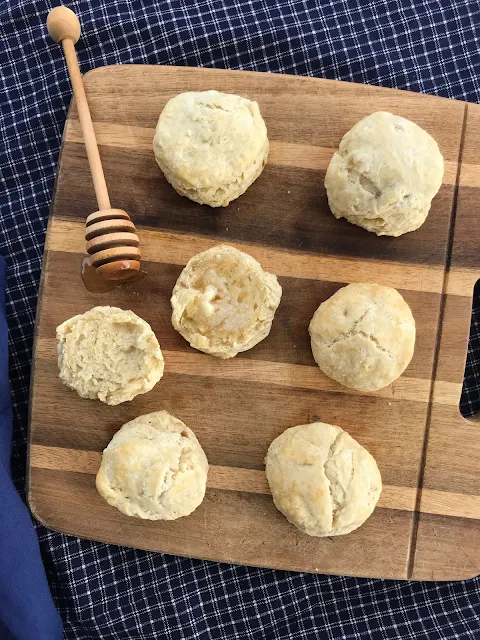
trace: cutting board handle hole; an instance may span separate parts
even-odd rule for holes
[[[459,407],[462,416],[470,420],[480,422],[480,280],[478,280],[474,288],[472,312],[467,356],[465,368],[462,392]],[[470,389],[474,388],[477,392],[473,392],[466,393],[466,388]]]

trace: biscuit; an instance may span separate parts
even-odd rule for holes
[[[153,145],[156,161],[168,181],[180,195],[185,196],[196,202],[214,207],[226,206],[245,192],[261,173],[266,163],[269,149],[266,126],[260,114],[258,104],[242,97],[210,90],[210,91],[181,93],[168,101],[161,114],[156,129]]]
[[[108,306],[98,306],[83,314],[74,316],[57,327],[56,331],[60,380],[84,398],[97,399],[110,405],[114,405],[131,400],[136,396],[148,392],[162,378],[164,367],[164,361],[158,341],[149,324],[130,311]]]
[[[432,199],[441,187],[444,169],[444,161],[436,142],[426,131],[407,119],[384,112],[376,112],[361,120],[343,137],[338,151],[334,153],[326,173],[325,183],[330,209],[336,218],[343,218],[378,235],[398,236],[417,229],[424,223],[430,209]]]
[[[376,463],[371,454],[340,427],[320,422],[288,428],[271,443],[265,461],[267,478],[276,507],[292,524],[308,535],[322,537],[346,534],[361,526],[374,510],[382,489],[381,477]]]
[[[252,348],[269,334],[275,312],[280,302],[282,291],[275,275],[265,272],[257,261],[247,254],[227,245],[220,245],[198,254],[191,259],[181,273],[174,288],[171,300],[172,308],[172,323],[175,329],[196,349],[223,359],[231,358],[239,353]]]
[[[151,520],[173,520],[191,514],[202,502],[205,494],[208,468],[207,458],[194,433],[181,421],[164,410],[137,417],[123,426],[114,436],[103,452],[101,465],[96,477],[96,487],[101,496],[110,504],[126,515]]]
[[[320,369],[329,377],[347,387],[364,391],[374,391],[386,386],[399,377],[408,365],[413,355],[415,342],[415,322],[409,306],[395,289],[374,284],[351,284],[340,289],[318,307],[310,323],[309,329],[313,355]]]

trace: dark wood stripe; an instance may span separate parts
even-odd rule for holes
[[[453,192],[453,185],[443,185],[433,202],[431,211],[424,225],[417,231],[399,238],[379,237],[343,220],[336,220],[329,210],[324,185],[324,172],[291,167],[267,165],[261,176],[243,196],[225,208],[214,209],[196,204],[178,195],[166,181],[155,163],[153,156],[130,149],[102,147],[101,153],[111,200],[118,207],[127,211],[137,226],[213,237],[230,242],[250,242],[253,237],[258,245],[324,254],[429,264],[444,264],[446,244]],[[54,205],[54,215],[69,216],[82,219],[91,211],[97,210],[84,147],[80,144],[66,142],[62,171],[75,177],[75,181],[59,181],[56,202],[62,202],[61,209]]]
[[[418,472],[418,453],[422,438],[427,405],[410,401],[393,402],[385,398],[354,396],[347,398],[332,393],[294,388],[287,390],[273,385],[177,374],[166,373],[153,390],[126,403],[111,407],[97,401],[82,400],[58,380],[56,361],[37,358],[36,383],[33,400],[34,430],[31,434],[31,441],[36,444],[62,447],[67,443],[70,448],[101,451],[121,426],[138,415],[165,409],[181,419],[194,430],[213,465],[262,469],[264,457],[272,440],[288,427],[317,420],[340,425],[367,448],[378,461],[385,483],[406,486],[415,486]],[[402,425],[401,440],[398,431],[398,424]],[[49,404],[42,402],[48,396]],[[382,439],[377,438],[380,429]],[[78,411],[84,405],[85,411]]]
[[[462,384],[464,379],[464,375],[471,319],[472,307],[472,301],[470,298],[447,295],[445,302],[445,314],[442,328],[441,345],[441,351],[437,366],[437,380],[456,382]]]
[[[478,277],[480,280],[480,243],[478,233],[480,226],[480,206],[479,189],[466,186],[460,186],[458,197],[458,209],[461,213],[462,219],[455,231],[455,240],[452,255],[452,263],[457,267],[469,267],[478,269]],[[477,170],[480,175],[480,166],[479,164]]]
[[[74,274],[68,279],[62,278],[52,279],[45,293],[45,304],[49,305],[50,312],[44,319],[43,335],[53,337],[57,325],[72,316],[98,305],[107,304],[132,310],[149,322],[156,333],[163,349],[171,351],[192,351],[187,342],[172,328],[170,298],[174,285],[183,267],[176,265],[142,262],[142,267],[147,273],[147,277],[135,283],[123,285],[103,295],[86,291],[80,278],[82,255],[56,251],[49,252],[50,268],[62,273]],[[312,316],[318,305],[329,297],[344,284],[295,278],[278,278],[283,289],[282,299],[275,316],[270,335],[253,349],[236,357],[241,359],[275,361],[316,367],[311,351],[308,327]],[[401,290],[417,321],[416,352],[406,374],[413,377],[430,379],[436,331],[437,316],[440,299],[440,294]],[[75,274],[78,279],[73,298],[72,290]],[[155,300],[154,305],[146,304],[146,300]]]

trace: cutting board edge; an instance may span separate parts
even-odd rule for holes
[[[153,549],[147,545],[136,544],[135,548],[147,551],[181,557],[242,566],[257,567],[265,569],[309,573],[313,575],[331,575],[364,578],[396,580],[406,582],[411,581],[415,582],[422,581],[432,582],[441,581],[461,581],[471,579],[480,575],[480,558],[478,567],[473,572],[461,573],[454,571],[449,573],[442,568],[441,573],[437,575],[430,572],[422,573],[422,569],[414,565],[411,577],[393,572],[388,575],[379,575],[374,572],[350,573],[330,571],[326,573],[303,568],[299,569],[293,569],[286,566],[275,564],[265,564],[242,562],[235,562],[213,555],[207,557],[208,554],[196,555],[189,553],[183,553],[159,549]],[[129,548],[128,546],[120,543],[112,537],[80,535],[69,527],[58,526],[55,520],[43,515],[41,509],[37,505],[35,491],[35,487],[29,482],[27,495],[29,507],[34,518],[43,526],[50,530],[66,535],[70,535],[82,539],[108,544],[112,544]],[[447,522],[450,517],[444,517]]]
[[[332,86],[340,86],[349,91],[354,91],[356,87],[368,87],[380,93],[391,94],[395,93],[403,98],[420,98],[433,102],[453,103],[460,105],[470,104],[459,100],[442,96],[438,96],[411,90],[391,87],[366,84],[327,78],[276,72],[254,71],[246,69],[229,69],[214,67],[201,67],[202,71],[213,74],[226,75],[233,73],[253,77],[266,76],[274,76],[285,82],[290,82],[295,79],[315,84],[319,83]],[[177,72],[194,73],[199,67],[171,65],[148,65],[132,63],[128,64],[118,64],[104,65],[87,71],[82,76],[87,88],[90,81],[103,73],[126,68],[139,69],[147,67],[160,68],[165,71],[173,73]]]

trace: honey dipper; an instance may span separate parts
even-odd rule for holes
[[[85,234],[87,251],[90,256],[91,263],[105,280],[124,280],[139,272],[141,253],[139,247],[139,239],[134,225],[125,211],[111,208],[110,201],[89,108],[74,46],[80,36],[80,23],[74,12],[63,6],[57,6],[49,12],[47,19],[47,29],[53,40],[62,45],[76,102],[99,210],[87,217]]]

